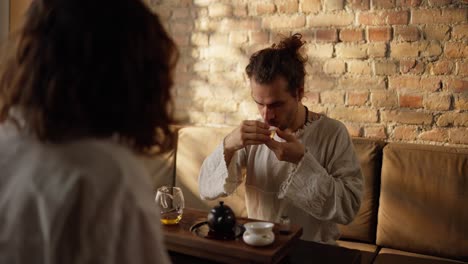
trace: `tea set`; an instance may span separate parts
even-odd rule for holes
[[[243,241],[248,245],[257,246],[265,246],[274,242],[275,236],[273,232],[274,224],[269,222],[250,222],[246,223],[241,226],[236,224],[236,218],[234,213],[229,206],[225,205],[223,201],[220,201],[218,205],[212,208],[208,214],[207,221],[209,228],[208,237],[215,238],[234,239],[242,234]]]

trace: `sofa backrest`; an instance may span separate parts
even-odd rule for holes
[[[468,260],[468,149],[448,147],[393,143],[387,145],[384,149],[381,182],[380,204],[378,214],[377,237],[376,241],[378,245],[402,250],[432,255]]]
[[[361,207],[352,223],[345,225],[339,225],[341,233],[341,238],[346,239],[370,243],[375,244],[377,219],[377,212],[380,187],[380,172],[382,160],[382,151],[384,144],[384,142],[360,138],[354,138],[352,139],[356,154],[360,162],[361,167],[364,179],[364,189]]]
[[[198,189],[198,178],[200,169],[205,158],[210,154],[229,132],[233,130],[233,127],[186,127],[179,130],[179,134],[177,146],[175,178],[175,185],[181,188],[184,194],[186,207],[194,208],[203,210],[207,212],[221,201],[224,201],[226,205],[230,206],[237,216],[247,217],[244,198],[245,194],[245,190],[243,185],[237,188],[236,192],[232,196],[219,198],[213,201],[201,200]]]

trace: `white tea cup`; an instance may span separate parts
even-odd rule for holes
[[[254,246],[263,246],[268,245],[274,242],[275,237],[273,231],[274,224],[269,222],[249,222],[244,224],[246,230],[243,235],[243,239],[245,243]]]

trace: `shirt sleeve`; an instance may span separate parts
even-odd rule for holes
[[[326,163],[323,167],[312,154],[310,150],[313,146],[306,146],[306,151],[303,158],[297,165],[292,167],[288,177],[281,185],[278,197],[288,199],[296,206],[300,208],[317,219],[324,221],[330,221],[341,224],[348,224],[353,220],[360,207],[362,197],[363,179],[359,162],[354,151],[352,142],[344,126],[340,126],[334,139],[329,145],[327,150],[323,150],[329,153],[326,159]]]
[[[227,196],[233,193],[243,180],[243,175],[242,171],[245,166],[246,152],[245,148],[239,150],[235,152],[229,164],[226,164],[224,156],[224,140],[204,161],[200,170],[198,182],[200,197],[205,200],[212,200],[221,197]]]

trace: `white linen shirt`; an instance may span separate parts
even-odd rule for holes
[[[170,263],[169,259],[163,243],[159,212],[155,203],[149,175],[129,149],[110,140],[81,140],[69,143],[59,144],[42,143],[20,132],[10,123],[0,124],[0,263],[22,264],[27,263],[61,264],[86,263],[114,264],[119,263]]]
[[[245,198],[248,217],[267,221],[278,222],[282,215],[288,215],[292,222],[303,227],[302,239],[331,244],[335,244],[339,236],[338,224],[347,224],[353,220],[360,206],[363,190],[363,179],[359,162],[354,151],[353,145],[345,127],[341,122],[322,115],[318,120],[314,121],[295,133],[296,137],[305,147],[305,155],[297,165],[289,162],[279,161],[271,150],[265,145],[252,145],[236,151],[229,165],[224,161],[224,142],[220,144],[211,155],[206,158],[202,166],[199,177],[199,191],[202,199],[214,199],[232,194],[239,185],[245,180],[246,194]],[[275,140],[284,141],[275,134]]]

